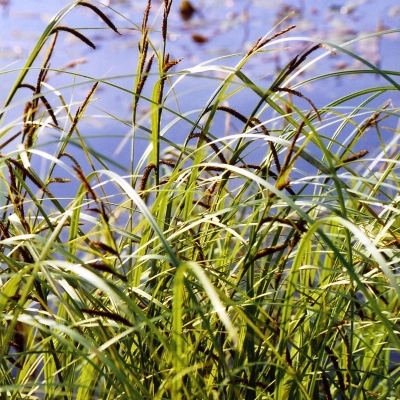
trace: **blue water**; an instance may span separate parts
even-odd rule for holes
[[[400,7],[391,0],[373,1],[320,1],[316,2],[298,1],[264,1],[258,0],[192,1],[197,10],[191,21],[183,21],[179,12],[180,1],[175,0],[169,23],[169,51],[172,58],[184,58],[172,71],[188,68],[214,58],[212,64],[234,66],[241,57],[220,59],[228,54],[246,52],[259,37],[272,34],[294,23],[298,27],[283,37],[247,65],[243,71],[266,88],[286,62],[311,43],[297,39],[301,37],[341,44],[354,38],[380,30],[400,27]],[[110,88],[106,83],[102,84],[87,112],[87,118],[80,124],[84,137],[99,151],[104,152],[124,167],[130,158],[129,146],[132,91],[137,59],[137,44],[140,37],[139,28],[146,1],[120,1],[104,0],[102,9],[120,29],[121,37],[105,27],[104,23],[89,9],[77,6],[61,23],[79,29],[96,44],[97,49],[93,50],[68,33],[62,32],[51,62],[51,68],[58,69],[75,60],[85,60],[65,74],[49,73],[49,84],[56,88],[68,86],[60,92],[73,112],[87,94],[92,84],[75,85],[88,80],[78,75],[103,79],[125,88],[127,92]],[[22,0],[12,0],[0,9],[0,71],[0,106],[3,102],[19,71],[47,24],[58,11],[70,3],[64,0],[42,0],[38,2]],[[184,78],[176,87],[176,93],[170,93],[167,105],[180,113],[203,108],[218,84],[217,80]],[[347,47],[373,64],[389,69],[398,69],[400,58],[399,46],[400,34],[396,33],[384,37],[361,41]],[[318,85],[301,86],[302,93],[311,98],[317,106],[322,106],[343,95],[379,83],[374,76],[360,78],[330,79]],[[336,56],[330,55],[307,68],[308,77],[341,68],[362,67],[360,62],[348,56],[341,56],[339,51]],[[161,44],[159,26],[163,1],[153,1],[148,24],[155,29],[150,36],[156,50]],[[15,99],[14,106],[3,123],[20,119],[24,102],[29,99],[30,90],[20,89]],[[245,115],[251,112],[257,100],[249,93],[230,99],[230,104]],[[191,126],[180,121],[166,134],[170,141],[182,142]],[[48,130],[40,141],[51,149],[47,142],[57,140],[59,132]],[[145,134],[135,147],[137,160],[148,143],[148,138]],[[141,122],[148,126],[148,103],[140,102],[140,110],[144,117]],[[370,151],[377,147],[377,139],[367,138],[365,145]],[[192,38],[194,34],[201,35],[207,40],[204,44],[195,43]],[[49,94],[49,100],[54,107],[61,106],[55,94]],[[394,105],[400,105],[399,93],[390,93]],[[26,78],[26,82],[35,83],[37,70]],[[223,132],[225,119],[221,119],[214,129]],[[173,114],[164,113],[164,124],[173,121]],[[69,124],[64,112],[59,112],[61,124]],[[151,79],[143,94],[151,96]],[[375,100],[371,107],[382,103],[387,98]],[[327,52],[319,50],[309,60]],[[300,107],[309,108],[307,102],[299,102]],[[16,142],[6,147],[15,150]],[[213,73],[214,77],[222,77],[222,73]],[[328,126],[325,130],[329,138],[330,131]],[[362,100],[347,104],[353,106]],[[301,75],[293,84],[305,77]],[[35,66],[40,67],[39,59]],[[195,113],[190,117],[195,120]]]

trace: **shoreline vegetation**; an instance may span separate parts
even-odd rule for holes
[[[173,0],[154,5],[149,0],[143,15],[136,70],[132,72],[132,87],[127,89],[104,78],[85,77],[86,97],[72,102],[60,88],[52,87],[51,72],[73,74],[50,64],[61,35],[73,35],[89,47],[97,48],[90,31],[62,25],[62,19],[82,6],[97,14],[112,35],[124,35],[113,21],[113,11],[82,0],[66,6],[52,19],[21,69],[0,112],[1,189],[0,392],[0,399],[349,399],[400,399],[399,277],[398,272],[400,246],[398,153],[399,109],[390,101],[391,93],[400,91],[399,71],[383,70],[350,51],[348,47],[311,41],[277,73],[269,87],[260,86],[245,66],[266,51],[284,51],[273,48],[294,26],[278,30],[256,41],[234,67],[223,66],[224,58],[183,70],[168,52],[168,22]],[[92,119],[92,105],[106,85],[131,96],[130,134],[125,146],[132,156],[123,176],[117,170],[122,167],[106,148],[95,148],[85,134],[85,121]],[[380,76],[379,85],[344,95],[326,105],[318,105],[318,92],[303,90],[307,83],[323,88],[325,80],[354,76]],[[204,77],[215,83],[214,92],[202,109],[179,113],[179,85],[198,80],[200,93]],[[311,74],[302,80],[300,72],[334,51],[362,62],[363,69]],[[151,6],[161,7],[159,26],[148,23]],[[186,137],[181,143],[173,136],[176,125],[186,126]],[[364,147],[367,134],[381,145],[371,153]],[[21,108],[21,118],[9,123],[7,112]],[[162,45],[156,48],[150,39],[160,34]],[[139,159],[135,150],[146,139],[146,145]],[[236,105],[253,103],[249,114]]]

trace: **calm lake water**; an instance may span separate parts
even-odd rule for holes
[[[297,28],[284,36],[292,40],[281,41],[269,51],[262,54],[246,67],[246,74],[266,87],[284,64],[310,43],[298,39],[304,37],[341,44],[360,35],[400,27],[400,5],[391,0],[353,1],[295,1],[229,0],[217,2],[209,0],[192,1],[196,11],[190,20],[184,21],[179,9],[181,2],[176,0],[171,11],[169,33],[171,58],[184,58],[175,71],[188,68],[211,59],[218,65],[235,65],[241,57],[221,58],[227,55],[248,50],[258,37],[273,33],[295,23]],[[71,108],[85,97],[91,85],[73,86],[78,82],[86,80],[73,73],[107,80],[128,90],[132,89],[137,60],[137,44],[140,37],[140,25],[146,1],[103,0],[103,10],[114,22],[122,33],[120,37],[105,27],[104,23],[89,9],[78,6],[62,21],[63,25],[80,29],[97,45],[94,51],[68,33],[62,33],[51,63],[53,69],[62,69],[67,64],[78,60],[82,61],[66,74],[49,73],[49,83],[56,88],[70,86],[61,91]],[[60,9],[68,5],[69,1],[55,0],[27,1],[23,0],[2,0],[0,8],[0,70],[0,104],[3,103],[14,80],[36,42],[51,19]],[[112,90],[103,83],[90,110],[84,135],[101,151],[106,151],[110,157],[117,157],[122,164],[129,159],[129,152],[124,151],[125,138],[129,137],[132,95],[120,90]],[[386,36],[358,42],[347,48],[382,68],[398,69],[400,58],[400,33],[394,33]],[[325,81],[323,86],[306,86],[301,89],[319,106],[326,104],[342,95],[378,83],[375,76],[367,79],[354,77]],[[178,86],[176,96],[171,96],[170,105],[178,99],[180,113],[203,107],[218,83],[216,80],[195,80],[187,78]],[[359,61],[338,54],[326,57],[306,70],[309,75],[363,65]],[[156,50],[161,44],[159,31],[162,1],[154,0],[149,20],[154,30],[151,37]],[[8,121],[20,118],[24,103],[30,94],[28,90],[20,90],[15,100],[22,102],[9,112]],[[242,97],[232,103],[244,114],[250,112],[253,102]],[[189,127],[177,124],[175,134],[182,141]],[[394,105],[400,105],[399,94],[390,94]],[[36,72],[25,79],[34,85]],[[141,110],[145,116],[149,105],[141,103]],[[367,145],[372,149],[377,145],[372,139]],[[138,155],[144,150],[138,147]],[[384,100],[378,99],[376,105]]]

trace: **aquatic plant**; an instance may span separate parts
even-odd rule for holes
[[[114,33],[124,33],[96,5],[78,1],[62,9],[47,27],[18,75],[1,112],[0,136],[2,185],[0,327],[0,391],[2,398],[101,399],[312,399],[399,398],[399,347],[398,215],[397,138],[388,139],[388,131],[398,133],[399,110],[387,100],[391,91],[399,91],[398,72],[380,69],[342,46],[310,40],[267,85],[245,69],[264,52],[274,52],[292,26],[273,32],[256,41],[249,50],[237,56],[236,66],[224,66],[224,57],[179,71],[179,60],[168,55],[168,24],[172,0],[164,0],[159,31],[149,21],[149,0],[140,27],[134,27],[141,35],[138,50],[138,61],[130,90],[112,80],[89,77],[51,67],[50,62],[60,34],[71,34],[92,48],[96,46],[89,33],[60,24],[63,18],[81,5],[95,12]],[[130,151],[129,167],[119,162],[104,148],[93,146],[86,131],[92,105],[102,85],[131,95],[132,112],[129,122],[113,118],[131,130],[121,141]],[[318,87],[331,79],[347,79],[355,73],[359,76],[378,75],[384,83],[353,92],[327,104],[319,104]],[[336,71],[301,79],[301,72],[335,51],[362,62],[365,69]],[[51,72],[80,76],[88,87],[85,97],[76,105],[51,85]],[[186,110],[182,87],[190,89],[189,97],[194,100],[211,86],[213,94],[199,109]],[[382,147],[368,155],[366,134]],[[20,108],[23,116],[9,123],[7,112]],[[40,68],[33,68],[46,45],[48,49]],[[15,95],[28,89],[30,94],[21,103]],[[37,74],[36,82],[27,81],[28,72]],[[155,47],[152,37],[161,37],[161,46]],[[41,160],[47,160],[45,173],[39,168]],[[58,133],[53,142],[45,132]]]

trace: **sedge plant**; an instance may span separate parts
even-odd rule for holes
[[[398,215],[397,142],[399,110],[388,99],[399,90],[399,72],[381,69],[342,46],[310,40],[267,85],[245,68],[265,53],[276,51],[275,44],[297,40],[286,36],[294,27],[277,30],[256,41],[248,51],[231,57],[238,62],[230,67],[220,58],[189,68],[179,68],[180,59],[169,58],[168,25],[173,0],[165,0],[157,20],[149,24],[151,0],[147,2],[141,26],[131,25],[140,36],[136,70],[132,72],[129,89],[113,80],[58,69],[50,63],[61,33],[74,36],[92,48],[91,30],[82,31],[62,24],[63,17],[84,7],[99,15],[112,36],[124,32],[96,4],[82,1],[71,3],[52,19],[21,69],[0,111],[1,185],[0,397],[4,399],[391,399],[399,398],[400,364],[398,250],[400,246]],[[100,111],[93,105],[100,86],[130,97],[131,111],[129,121],[118,118],[112,109],[102,111],[115,122],[129,128],[129,134],[120,139],[129,153],[129,166],[119,164],[107,150],[93,146],[84,123]],[[316,88],[331,79],[347,80],[353,75],[381,77],[378,85],[344,95],[328,104],[319,104],[317,90],[305,91],[306,84]],[[299,74],[334,51],[362,62],[362,69],[303,75]],[[75,108],[67,97],[68,93],[52,87],[52,71],[80,77],[88,92]],[[196,109],[186,110],[180,95],[194,81],[189,94],[194,103],[198,91],[211,87],[208,100]],[[372,155],[365,146],[365,136],[380,144]],[[7,114],[20,108],[22,116],[10,123]],[[17,96],[23,90],[26,98],[21,102]],[[44,133],[58,133],[53,141]]]

